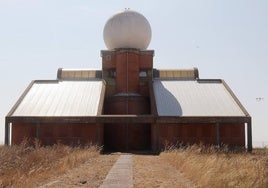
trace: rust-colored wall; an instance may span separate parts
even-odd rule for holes
[[[36,136],[36,126],[33,124],[14,123],[13,123],[12,126],[12,130],[11,143],[14,144],[19,144],[24,140],[22,139],[26,139],[33,140]]]
[[[145,97],[123,97],[117,96],[105,100],[104,110],[104,114],[150,114],[150,105],[149,98]]]
[[[121,93],[121,92],[125,93],[128,92],[132,93],[136,93],[138,92],[139,74],[139,59],[138,54],[134,53],[130,53],[126,52],[127,53],[123,53],[117,54],[116,63],[116,77],[117,89],[117,93]]]
[[[106,124],[104,128],[104,143],[105,149],[112,150],[120,151],[133,150],[149,150],[151,147],[150,132],[150,128],[151,130],[150,124],[129,124],[123,123],[125,124]]]
[[[112,69],[116,68],[118,59],[118,55],[121,59],[122,57],[121,62],[125,61],[126,63],[126,55],[129,54],[128,59],[128,60],[132,61],[133,59],[140,69],[152,69],[153,67],[153,60],[154,52],[152,51],[145,51],[145,53],[138,50],[129,49],[131,50],[124,49],[120,50],[120,49],[117,51],[102,51],[102,68],[103,70]],[[134,57],[134,59],[131,58]],[[123,53],[123,57],[122,55]]]
[[[102,53],[102,69],[104,70],[114,68],[116,67],[116,53],[108,52],[106,53]]]
[[[144,96],[149,96],[148,82],[151,81],[152,76],[153,60],[153,51],[142,51],[131,49],[120,49],[116,51],[102,51],[102,65],[103,77],[106,81],[106,97],[112,96],[118,93],[138,93]],[[147,78],[140,78],[139,71],[143,71],[147,72],[148,76]]]
[[[153,55],[151,54],[143,54],[139,56],[139,65],[141,69],[152,69],[153,65]]]
[[[216,140],[216,134],[215,125],[211,124],[205,124],[207,125],[202,124],[198,125],[199,124],[195,125],[182,124],[178,125],[174,124],[169,124],[165,125],[160,123],[159,128],[159,141],[161,146],[162,146],[166,144],[172,144],[174,145],[182,143],[187,144],[191,144],[203,142],[205,144],[214,144]]]
[[[40,124],[39,126],[36,124],[17,123],[13,123],[12,128],[12,144],[20,144],[23,139],[26,138],[32,140],[37,137],[41,142],[41,144],[48,145],[54,144],[58,142],[71,145],[82,144],[82,145],[91,143],[96,144],[103,144],[103,125],[98,126],[94,124],[50,124],[52,123],[46,124]]]
[[[220,139],[220,143],[225,144],[231,146],[245,146],[245,128],[244,124],[220,124],[219,131]]]
[[[151,136],[152,144],[152,148],[155,149],[159,146],[161,148],[166,145],[189,144],[197,144],[202,143],[208,145],[217,144],[216,137],[216,124],[159,124],[157,125],[152,125],[152,131]],[[245,137],[244,124],[219,124],[219,143],[230,146],[245,146]],[[159,139],[158,137],[159,134]]]

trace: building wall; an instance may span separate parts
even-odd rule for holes
[[[122,50],[102,52],[103,72],[103,77],[106,81],[106,92],[104,104],[104,114],[115,115],[121,114],[124,115],[132,114],[136,115],[143,114],[150,114],[149,82],[152,80],[153,52],[151,51],[142,52],[138,50],[130,49],[122,49]],[[151,128],[150,124],[144,124],[110,123],[104,125],[104,144],[106,149],[111,150],[123,151],[130,150],[148,150],[151,146],[151,140],[150,136],[151,132]]]
[[[151,139],[153,149],[163,148],[167,145],[177,145],[181,144],[185,145],[190,144],[197,144],[202,143],[208,145],[217,144],[217,140],[216,135],[217,135],[216,124],[157,124],[153,124],[152,127]],[[244,124],[219,124],[219,143],[224,145],[233,146],[238,146],[245,147],[245,129]]]
[[[138,97],[140,96],[134,97],[125,97],[115,96],[117,97],[112,97],[105,100],[104,110],[104,114],[150,114],[150,102],[148,97]]]
[[[47,145],[51,145],[57,143],[57,142],[70,145],[78,145],[82,144],[82,145],[91,143],[94,144],[98,144],[103,145],[103,125],[99,124],[100,125],[92,124],[62,124],[54,123],[44,124],[22,123],[12,123],[12,144],[20,144],[23,139],[26,138],[32,141],[36,138],[40,139],[41,144]]]
[[[121,53],[117,54],[116,65],[116,78],[117,88],[116,92],[119,93],[136,93],[138,92],[139,80],[139,55],[136,53],[130,53],[126,52],[128,53]]]
[[[104,145],[105,149],[110,150],[117,151],[146,150],[150,150],[151,148],[151,128],[150,124],[129,124],[123,123],[121,124],[105,124],[104,131]]]
[[[121,151],[132,150],[146,150],[150,149],[151,145],[151,140],[150,136],[151,132],[151,128],[150,124],[134,124],[120,123],[114,124],[110,123],[104,125],[104,145],[106,149],[111,150]],[[136,115],[143,114],[150,114],[150,105],[149,98],[145,97],[115,97],[107,99],[104,106],[105,110],[105,114],[136,114]]]
[[[112,96],[118,93],[138,93],[148,96],[148,81],[152,81],[152,75],[153,59],[154,51],[142,51],[131,49],[120,49],[116,51],[102,51],[102,64],[103,78],[106,82],[106,97]],[[140,72],[146,73],[146,76],[140,76]]]
[[[219,130],[220,142],[221,143],[232,146],[240,146],[244,147],[245,145],[245,125],[243,124],[220,124]]]

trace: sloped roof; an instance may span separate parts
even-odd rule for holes
[[[154,79],[153,86],[156,103],[157,111],[159,116],[246,116],[247,113],[228,87],[223,81],[219,80],[168,80]]]
[[[103,82],[100,80],[74,81],[56,81],[34,81],[25,92],[21,98],[11,111],[9,116],[34,116],[32,117],[41,116],[95,116],[99,113],[99,108],[102,107],[101,101],[103,101],[103,95],[104,91]]]

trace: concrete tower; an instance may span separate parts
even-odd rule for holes
[[[115,14],[106,22],[103,33],[104,41],[108,49],[101,51],[102,59],[102,64],[103,78],[106,82],[106,93],[104,105],[104,114],[138,115],[151,113],[150,106],[150,96],[149,89],[152,79],[153,59],[154,51],[150,50],[146,50],[151,40],[151,28],[149,23],[145,17],[138,12],[126,9]],[[115,149],[150,149],[150,125],[138,124],[111,124],[105,125],[105,144],[108,148]]]

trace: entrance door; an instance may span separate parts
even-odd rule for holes
[[[109,151],[124,151],[143,150],[150,150],[151,144],[151,128],[150,124],[106,124],[104,127],[104,148]]]

